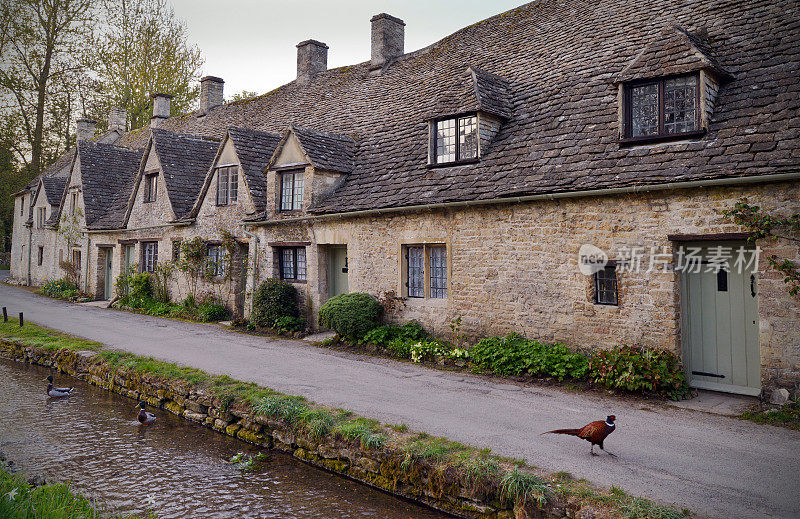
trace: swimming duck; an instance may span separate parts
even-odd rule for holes
[[[137,405],[140,409],[137,418],[138,422],[142,425],[147,426],[151,425],[156,419],[155,415],[145,410],[146,403],[142,401]]]
[[[53,379],[52,374],[45,379],[48,381],[47,392],[48,396],[56,398],[70,396],[75,388],[73,387],[65,388],[67,387],[54,387],[53,383]]]

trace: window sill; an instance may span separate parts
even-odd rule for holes
[[[690,139],[697,139],[706,135],[706,130],[698,130],[696,131],[678,134],[662,135],[643,137],[631,137],[618,140],[620,147],[629,147],[639,145]]]
[[[619,303],[609,303],[593,302],[593,305],[597,306],[610,307],[614,307],[619,308]]]
[[[282,278],[281,281],[294,284],[307,284],[307,280],[290,279]]]
[[[408,307],[445,307],[448,301],[448,298],[415,297],[411,297],[405,296],[404,301]]]
[[[429,163],[427,167],[430,169],[449,167],[453,167],[478,163],[481,160],[478,158],[473,158],[475,159],[470,159],[451,162],[441,163]]]

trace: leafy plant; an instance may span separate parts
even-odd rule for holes
[[[283,316],[275,319],[273,327],[279,332],[299,332],[303,330],[305,326],[305,320],[299,317]]]
[[[197,306],[197,315],[200,321],[209,322],[223,321],[229,317],[229,311],[224,304],[217,302],[213,302],[209,303],[204,303]]]
[[[673,353],[665,349],[632,347],[627,346],[598,352],[589,361],[590,376],[598,383],[610,388],[631,391],[647,391],[660,393],[674,400],[685,398],[689,392],[688,385],[679,358]]]
[[[588,368],[588,361],[586,356],[572,351],[563,344],[548,344],[528,339],[513,333],[505,337],[499,338],[495,337],[482,340],[470,350],[470,355],[474,363],[478,366],[502,376],[519,375],[528,374],[534,376],[552,376],[562,380],[566,378],[585,378]]]
[[[40,294],[59,299],[72,300],[76,298],[79,294],[78,287],[68,279],[62,277],[62,279],[51,281],[42,286],[39,292]]]
[[[251,319],[255,325],[263,327],[275,327],[277,319],[285,317],[297,318],[299,314],[297,289],[292,284],[276,279],[268,279],[259,286],[253,297],[253,305]]]
[[[445,355],[449,352],[443,345],[436,341],[423,341],[412,344],[410,351],[410,355],[412,362],[419,363],[423,361],[430,360],[437,356]]]
[[[329,299],[319,310],[319,321],[320,325],[334,330],[341,336],[355,342],[363,339],[368,332],[379,326],[382,309],[381,305],[368,294],[360,293],[350,293],[335,296]]]
[[[391,324],[378,327],[368,332],[364,337],[363,342],[371,343],[381,347],[387,347],[390,343],[396,339],[407,341],[417,342],[428,338],[428,334],[418,322],[414,321],[409,321],[400,326]]]

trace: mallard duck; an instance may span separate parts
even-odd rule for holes
[[[137,418],[138,421],[141,425],[148,426],[157,420],[155,415],[145,410],[146,403],[142,401],[137,405],[140,409]]]
[[[52,374],[45,379],[48,381],[47,392],[48,396],[56,398],[70,396],[75,388],[73,387],[65,388],[67,387],[54,387],[53,383],[53,379]]]

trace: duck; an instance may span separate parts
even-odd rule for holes
[[[75,388],[73,387],[65,388],[67,387],[54,387],[53,382],[53,376],[51,375],[46,378],[48,384],[46,392],[49,397],[57,398],[71,396],[71,395]]]
[[[152,413],[145,411],[146,404],[143,400],[134,409],[137,407],[140,408],[138,414],[137,419],[140,424],[144,426],[148,426],[155,422],[156,416]]]

